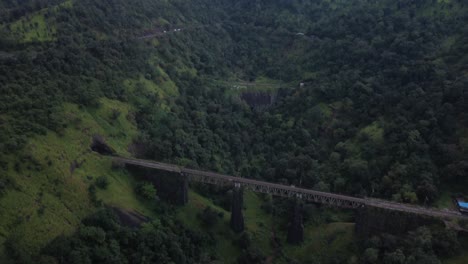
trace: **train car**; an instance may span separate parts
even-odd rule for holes
[[[462,199],[455,199],[456,205],[457,205],[460,212],[464,214],[467,214],[468,216],[468,202],[466,200]]]

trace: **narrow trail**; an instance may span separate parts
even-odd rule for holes
[[[295,32],[284,29],[281,31],[277,31],[277,29],[271,27],[237,23],[230,21],[225,21],[217,23],[201,25],[185,26],[174,26],[170,28],[166,29],[160,27],[147,30],[140,35],[135,38],[138,39],[146,39],[158,37],[162,37],[167,35],[171,35],[175,33],[204,28],[217,27],[224,25],[229,26],[245,26],[252,30],[260,30],[264,31],[269,34],[273,33],[277,34],[281,34],[303,38],[309,41],[319,40],[318,36],[311,35],[307,35],[302,32]]]

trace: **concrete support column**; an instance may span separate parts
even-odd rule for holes
[[[179,187],[180,186],[177,193],[177,199],[176,203],[179,205],[184,205],[188,203],[188,176],[182,173],[180,175],[181,180],[180,181]]]
[[[291,244],[299,244],[303,242],[303,237],[304,229],[303,222],[302,207],[302,203],[299,199],[295,199],[290,219],[290,222],[288,227],[287,242]]]
[[[243,232],[244,228],[244,221],[242,209],[243,209],[243,191],[241,187],[240,183],[235,183],[234,188],[232,195],[231,210],[231,216],[230,223],[231,229],[237,233]]]

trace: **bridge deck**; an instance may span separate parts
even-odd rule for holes
[[[318,191],[273,183],[238,177],[211,172],[185,168],[170,164],[146,160],[117,157],[112,158],[118,162],[166,171],[179,173],[187,175],[192,180],[207,183],[222,185],[231,185],[238,184],[246,188],[257,192],[268,193],[274,195],[286,197],[298,197],[308,201],[348,208],[357,208],[365,206],[383,208],[389,210],[405,212],[435,217],[446,218],[461,218],[468,219],[468,216],[464,215],[457,211],[446,209],[442,210],[438,209],[406,204],[371,198],[360,198],[332,193]]]

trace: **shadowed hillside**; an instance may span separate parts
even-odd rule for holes
[[[374,197],[398,202],[451,208],[453,197],[466,198],[467,143],[468,29],[467,4],[462,0],[369,1],[229,0],[122,1],[75,1],[35,0],[31,1],[0,1],[0,263],[67,263],[140,262],[209,263],[215,261],[238,263],[344,263],[463,263],[467,258],[461,249],[468,244],[462,235],[428,224],[397,235],[385,230],[379,231],[365,243],[356,244],[353,214],[311,204],[304,204],[304,243],[294,246],[286,242],[291,206],[288,200],[244,193],[245,232],[237,235],[229,229],[230,189],[191,184],[188,205],[174,206],[162,191],[96,151],[129,157],[133,156],[244,177],[361,197]],[[132,215],[145,223],[137,231],[118,220]]]

